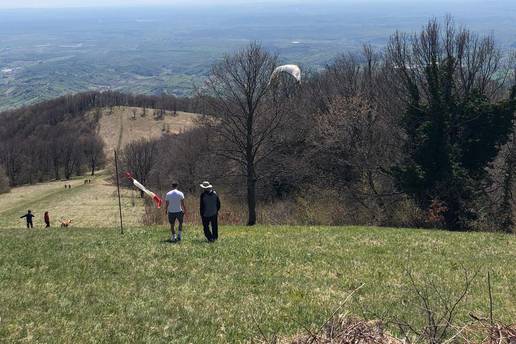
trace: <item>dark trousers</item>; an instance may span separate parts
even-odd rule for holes
[[[33,222],[31,221],[27,221],[27,228],[33,228]]]
[[[214,241],[218,239],[218,217],[216,214],[215,216],[209,217],[202,217],[202,218],[204,233],[208,241]],[[212,230],[210,232],[210,225],[211,223],[211,228]]]

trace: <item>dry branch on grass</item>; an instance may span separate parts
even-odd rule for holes
[[[463,325],[456,325],[454,321],[457,308],[468,292],[469,288],[477,273],[469,274],[465,270],[465,287],[456,299],[442,294],[435,285],[431,285],[432,291],[438,295],[441,302],[446,301],[443,307],[445,311],[434,306],[429,295],[429,289],[418,286],[411,272],[408,270],[411,286],[423,304],[419,306],[427,317],[427,322],[421,329],[404,322],[394,322],[399,328],[403,339],[392,336],[384,329],[384,324],[381,320],[368,321],[344,314],[339,313],[345,305],[363,285],[353,291],[330,316],[319,329],[313,330],[300,324],[304,329],[304,333],[291,338],[278,339],[276,335],[269,340],[255,319],[255,323],[263,340],[259,343],[276,344],[404,344],[418,343],[439,344],[463,343],[468,344],[516,344],[516,324],[506,325],[495,322],[493,316],[493,304],[490,273],[488,275],[489,297],[490,303],[489,318],[483,318],[470,314],[474,322]]]
[[[324,344],[399,344],[408,342],[394,337],[384,330],[382,322],[378,321],[365,321],[357,318],[340,315],[334,318],[324,326],[324,330],[317,334],[309,333],[297,336],[292,339],[281,340],[273,343],[298,344],[311,344],[315,343]],[[472,315],[470,316],[477,321],[475,323],[458,329],[456,335],[441,343],[487,344],[516,344],[516,324],[508,325],[496,324],[492,324],[487,320]],[[427,343],[424,339],[421,343]]]
[[[510,325],[506,325],[492,322],[492,320],[482,318],[470,313],[470,317],[475,320],[475,323],[467,327],[464,332],[465,334],[462,338],[466,344],[476,344],[477,342],[467,339],[470,337],[474,337],[475,334],[485,333],[484,339],[480,344],[516,344],[516,323]]]
[[[287,342],[291,344],[307,344],[316,343],[325,344],[329,343],[336,344],[393,344],[402,343],[401,341],[391,336],[384,330],[381,322],[377,321],[365,321],[354,318],[342,316],[335,317],[325,325],[323,331],[317,334],[313,334],[301,335]]]
[[[412,271],[406,268],[406,274],[408,279],[410,290],[410,294],[416,296],[416,301],[411,304],[419,310],[419,318],[422,322],[422,326],[418,321],[418,318],[405,319],[397,317],[390,321],[396,325],[406,342],[411,343],[423,343],[436,344],[448,342],[448,338],[456,337],[460,330],[453,335],[455,327],[455,320],[463,301],[468,294],[472,283],[479,272],[470,273],[464,268],[464,285],[461,291],[455,295],[446,290],[443,285],[437,284],[432,280],[417,281]]]
[[[489,340],[484,344],[516,344],[516,324],[510,325],[512,326],[495,325],[489,328],[490,336]]]
[[[516,324],[510,325],[512,326],[495,325],[489,328],[490,336],[489,342],[485,343],[493,344],[497,343],[502,344],[516,344]]]
[[[305,333],[292,338],[278,339],[275,335],[271,341],[265,335],[258,323],[255,321],[257,327],[262,338],[262,343],[287,344],[379,344],[401,344],[403,342],[388,334],[384,329],[381,321],[365,321],[351,316],[339,314],[342,309],[348,302],[364,285],[364,283],[350,293],[342,303],[335,309],[327,320],[318,329],[312,330],[304,325]]]

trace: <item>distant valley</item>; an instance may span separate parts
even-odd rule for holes
[[[500,45],[507,49],[516,48],[516,1],[481,1],[435,2],[423,5],[412,2],[384,3],[369,5],[335,3],[329,7],[313,4],[285,6],[255,5],[232,7],[211,7],[191,9],[185,7],[114,9],[20,10],[0,10],[0,110],[18,107],[65,94],[89,90],[116,90],[133,93],[189,95],[203,80],[209,71],[210,65],[222,56],[254,40],[261,41],[266,47],[279,54],[283,60],[316,69],[338,54],[356,50],[365,42],[382,48],[390,35],[396,30],[411,32],[418,29],[432,16],[441,17],[448,13],[453,15],[457,21],[480,33],[493,33]]]

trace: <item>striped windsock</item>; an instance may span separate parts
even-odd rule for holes
[[[132,177],[131,173],[127,172],[125,173],[128,178],[133,184],[133,185],[146,194],[153,199],[157,207],[157,208],[161,208],[163,201],[161,198],[154,193],[149,190],[140,183],[135,179]]]

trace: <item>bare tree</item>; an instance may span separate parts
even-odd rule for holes
[[[25,158],[23,154],[22,147],[18,142],[8,142],[0,147],[0,160],[5,167],[5,171],[10,181],[11,185],[18,185],[18,180],[21,179],[21,175],[25,169],[24,162]]]
[[[397,107],[392,102],[389,89],[385,85],[385,69],[381,54],[366,44],[360,53],[350,53],[338,57],[313,79],[308,81],[308,88],[315,93],[309,98],[314,107],[311,122],[311,129],[308,135],[310,144],[305,151],[314,171],[314,176],[324,176],[320,178],[314,178],[320,186],[345,192],[340,192],[343,201],[348,200],[348,207],[365,210],[369,214],[367,218],[368,223],[385,225],[391,223],[395,201],[400,195],[394,191],[393,179],[389,172],[391,166],[400,156],[401,131],[393,114]]]
[[[33,184],[38,181],[38,176],[41,172],[40,158],[42,154],[42,147],[37,143],[39,143],[37,139],[33,137],[28,138],[26,144],[33,148],[25,152],[26,159],[25,168],[25,173],[27,177],[29,184]]]
[[[83,157],[83,153],[81,150],[81,146],[79,142],[75,136],[71,133],[66,133],[61,137],[57,139],[60,143],[60,152],[61,160],[64,171],[64,177],[68,180],[71,178],[73,173],[79,170],[82,162]]]
[[[102,116],[102,109],[99,107],[97,107],[94,111],[94,122],[97,123],[99,122]]]
[[[153,167],[155,165],[157,157],[157,141],[153,140],[149,141],[142,139],[137,141],[136,141],[129,144],[125,147],[121,155],[121,162],[124,169],[133,174],[135,178],[145,185],[148,180]],[[141,198],[145,195],[141,191]]]
[[[199,180],[206,180],[214,181],[215,177],[212,172],[210,167],[214,165],[213,158],[210,151],[210,134],[208,129],[204,127],[198,127],[179,134],[163,135],[158,142],[158,156],[157,161],[151,173],[151,179],[150,183],[158,190],[163,190],[168,187],[174,182],[178,182],[185,191],[194,192],[198,189]],[[218,168],[224,170],[219,161]]]
[[[273,141],[276,132],[283,122],[284,113],[274,100],[270,78],[277,64],[277,57],[266,51],[263,47],[256,43],[252,43],[247,48],[225,58],[213,67],[206,88],[210,95],[209,99],[214,120],[206,121],[220,139],[220,143],[216,149],[216,154],[239,164],[246,180],[247,190],[248,220],[247,224],[251,226],[256,224],[256,186],[258,179],[257,166],[275,149],[267,144]]]
[[[396,317],[392,322],[397,325],[406,342],[409,343],[418,343],[439,344],[452,342],[455,323],[456,318],[467,296],[471,289],[473,283],[478,275],[478,271],[470,272],[463,268],[462,287],[456,291],[451,290],[446,286],[441,283],[436,283],[436,276],[428,277],[418,281],[412,271],[406,270],[409,289],[407,295],[409,300],[403,300],[404,303],[408,303],[419,309],[419,316],[408,319]]]
[[[81,141],[81,146],[82,146],[86,161],[87,161],[91,170],[91,176],[94,176],[97,169],[104,161],[104,150],[103,152],[104,145],[102,141],[99,137],[95,135],[96,136],[90,136],[84,137]]]
[[[373,101],[364,95],[358,95],[351,98],[334,98],[327,114],[320,114],[311,134],[313,145],[310,154],[310,160],[314,162],[319,174],[324,176],[324,183],[330,184],[332,188],[344,190],[353,203],[366,209],[371,216],[371,223],[384,225],[390,223],[391,210],[393,197],[398,196],[392,178],[387,171],[399,155],[399,143],[394,135],[390,134],[396,130],[391,124],[385,114],[381,112]]]
[[[4,169],[1,165],[0,167],[0,194],[9,192],[10,190],[9,179],[6,174]]]
[[[166,114],[166,111],[164,109],[160,108],[154,110],[154,120],[159,121],[163,120]]]
[[[396,94],[401,95],[408,104],[415,98],[419,98],[424,103],[432,100],[433,94],[438,86],[443,80],[448,83],[443,87],[444,97],[455,97],[466,98],[474,91],[489,97],[495,97],[509,75],[505,73],[497,77],[502,65],[502,55],[492,36],[480,37],[466,29],[458,29],[450,16],[446,17],[443,26],[435,19],[431,20],[420,33],[411,35],[397,32],[391,38],[386,50],[386,58],[390,73],[389,78],[391,87],[397,90]]]

